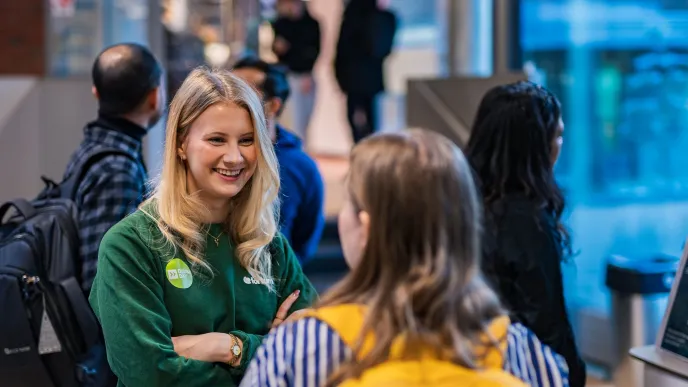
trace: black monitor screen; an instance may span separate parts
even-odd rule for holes
[[[675,280],[678,284],[667,320],[666,326],[661,339],[661,348],[688,359],[688,268],[684,265],[681,272],[677,273]]]

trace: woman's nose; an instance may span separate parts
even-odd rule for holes
[[[240,151],[238,144],[229,145],[227,150],[224,155],[223,162],[230,164],[238,164],[243,161],[243,157]]]

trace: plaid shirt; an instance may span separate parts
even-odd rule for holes
[[[64,175],[65,179],[73,173],[76,165],[85,157],[102,147],[112,147],[121,149],[131,154],[132,159],[119,155],[108,155],[91,166],[79,183],[75,199],[79,212],[80,253],[82,261],[81,281],[84,291],[89,292],[96,273],[99,244],[105,233],[115,224],[131,213],[135,211],[146,195],[147,172],[141,155],[142,145],[140,137],[145,134],[145,130],[121,119],[100,119],[86,126],[84,139],[78,149],[72,156]],[[117,129],[121,124],[130,131],[140,129],[140,133],[133,136]]]

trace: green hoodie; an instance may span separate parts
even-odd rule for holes
[[[214,276],[207,275],[203,269],[191,270],[192,265],[179,249],[166,248],[161,234],[155,222],[140,210],[121,221],[106,233],[100,245],[97,274],[89,298],[91,305],[103,328],[109,363],[119,379],[118,386],[136,387],[175,386],[233,386],[238,384],[255,351],[268,331],[281,302],[297,289],[302,293],[289,312],[309,307],[317,297],[316,292],[304,274],[287,241],[280,235],[274,238],[270,246],[272,257],[276,294],[258,282],[244,269],[235,256],[234,247],[219,225],[210,225],[204,260],[213,268]],[[171,337],[202,334],[210,332],[232,333],[243,341],[243,353],[240,366],[234,369],[225,364],[204,362],[181,357],[175,353]],[[213,236],[221,235],[217,245]]]

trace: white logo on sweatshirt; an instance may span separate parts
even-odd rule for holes
[[[246,276],[243,277],[243,282],[248,285],[260,285],[261,283],[257,280],[251,276],[252,277]],[[275,282],[271,279],[266,280],[269,284],[273,284]]]

